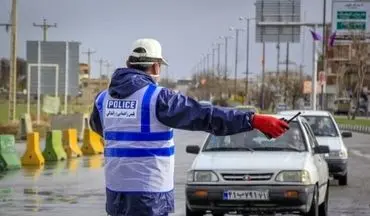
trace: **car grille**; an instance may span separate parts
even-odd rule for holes
[[[222,176],[225,181],[267,181],[271,179],[273,175],[273,173],[234,173],[221,173]]]

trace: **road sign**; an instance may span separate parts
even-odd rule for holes
[[[43,75],[39,83],[38,81],[38,67],[32,67],[30,80],[31,84],[31,94],[37,94],[38,83],[41,85],[41,95],[49,94],[54,95],[56,86],[57,88],[57,92],[61,95],[65,95],[77,96],[79,91],[79,48],[80,42],[48,41],[27,41],[27,60],[28,64],[38,64],[36,65],[54,64],[58,65],[60,71],[57,80],[55,76],[55,68],[51,67],[41,67],[39,72]],[[56,80],[59,82],[57,85]]]
[[[298,43],[300,42],[301,32],[301,25],[299,25],[301,18],[301,0],[257,0],[255,4],[256,8],[256,42],[259,43],[265,42]],[[259,22],[266,22],[268,25],[260,25]],[[284,25],[285,22],[288,25]]]
[[[332,32],[336,32],[336,41],[345,41],[352,40],[352,34],[356,33],[360,33],[365,34],[367,39],[370,39],[370,2],[350,1],[332,1]]]

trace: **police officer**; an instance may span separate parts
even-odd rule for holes
[[[174,153],[173,128],[195,131],[203,131],[217,135],[228,135],[257,129],[271,137],[280,137],[288,128],[288,124],[284,121],[273,117],[214,106],[204,106],[191,98],[163,87],[156,85],[159,79],[161,65],[168,65],[162,56],[162,48],[158,41],[151,39],[140,39],[134,42],[132,52],[127,61],[127,68],[118,68],[113,74],[109,88],[99,93],[96,97],[93,111],[90,120],[91,128],[103,137],[105,142],[105,158],[106,210],[109,215],[116,216],[164,216],[174,211]]]

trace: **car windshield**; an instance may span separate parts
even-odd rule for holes
[[[290,129],[282,136],[276,139],[268,139],[264,134],[257,130],[254,130],[247,132],[240,133],[228,136],[221,136],[209,135],[209,136],[202,151],[296,151],[300,152],[303,151],[307,151],[306,143],[300,126],[299,126],[298,122],[290,122]]]
[[[336,137],[338,136],[338,132],[333,121],[330,117],[326,116],[303,116],[308,122],[312,129],[315,136],[320,137],[328,136],[331,137]]]

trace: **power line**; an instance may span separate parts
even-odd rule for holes
[[[39,24],[33,23],[34,28],[35,27],[39,27],[42,28],[43,32],[43,41],[46,41],[47,37],[47,32],[49,28],[57,28],[57,23],[55,23],[52,25],[48,24],[46,19],[43,19],[43,24]]]

